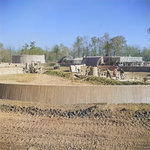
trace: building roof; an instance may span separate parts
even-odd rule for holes
[[[142,57],[120,57],[120,62],[142,62]]]
[[[88,66],[98,66],[101,60],[101,57],[100,56],[97,56],[93,57],[87,57],[83,58],[83,59],[81,63],[82,64],[86,64]]]
[[[128,56],[130,57],[118,56],[104,56],[105,64],[107,61],[111,61],[115,62],[115,61],[120,63],[127,62],[141,62],[142,61],[142,57],[132,57]]]
[[[58,63],[62,63],[65,59],[68,60],[73,60],[73,57],[71,56],[64,56],[62,59],[57,62]]]
[[[78,60],[82,61],[83,58],[76,58],[73,60]]]

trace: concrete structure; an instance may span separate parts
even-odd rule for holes
[[[0,68],[0,75],[11,74],[23,74],[23,68],[19,68],[15,67],[17,68]]]
[[[119,66],[118,69],[119,72],[121,68],[125,71],[128,72],[150,72],[150,67],[146,66]],[[116,66],[104,65],[100,66],[101,68],[101,70],[106,70],[107,68],[112,71],[116,68]]]
[[[91,67],[90,70],[89,75],[96,76],[98,76],[98,68],[96,67]]]
[[[24,64],[19,64],[5,63],[0,63],[0,75],[11,74],[23,74],[23,67],[26,65]]]
[[[45,63],[45,55],[13,55],[12,58],[12,63],[31,63],[33,61],[40,61],[41,63]]]
[[[0,68],[10,67],[10,63],[4,63],[0,62]]]
[[[76,73],[82,72],[81,71],[81,67],[84,65],[70,65],[70,71]]]
[[[36,102],[47,103],[55,105],[67,104],[88,103],[107,103],[111,104],[124,103],[150,103],[150,85],[115,85],[111,85],[89,86],[58,86],[40,85],[10,84],[0,84],[0,99],[6,99],[15,100]]]

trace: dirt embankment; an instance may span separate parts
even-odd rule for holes
[[[67,110],[57,109],[49,108],[51,109],[41,109],[37,107],[33,106],[26,107],[7,105],[2,104],[4,105],[0,105],[0,110],[3,112],[10,112],[19,113],[25,115],[30,115],[46,116],[50,118],[56,117],[57,118],[69,118],[74,119],[78,118],[93,119],[114,119],[112,118],[119,119],[124,119],[131,120],[136,122],[140,121],[144,121],[143,120],[147,122],[150,121],[150,110],[148,111],[144,109],[142,109],[136,110],[136,111],[125,108],[120,109],[113,111],[110,109],[101,109],[102,106],[99,107],[99,105],[94,105],[87,108],[79,109],[75,108],[70,110],[68,108]]]
[[[61,149],[104,149],[121,149],[123,150],[128,149],[132,150],[143,149],[150,149],[150,104],[126,104],[114,105],[100,104],[74,105],[52,106],[36,105],[24,103],[18,104],[19,102],[1,101],[0,106],[0,149],[4,150],[8,149],[29,150],[34,149],[38,150]]]

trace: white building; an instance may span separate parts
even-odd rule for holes
[[[13,55],[12,58],[12,63],[31,63],[33,61],[40,61],[41,63],[45,63],[45,55]]]

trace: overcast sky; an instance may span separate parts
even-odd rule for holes
[[[21,47],[26,43],[30,44],[30,42],[35,41],[36,45],[44,49],[45,46],[51,47],[57,44],[63,43],[66,46],[71,47],[75,40],[77,36],[89,36],[90,38],[94,36],[98,37],[102,37],[105,33],[109,33],[111,38],[120,35],[124,36],[126,40],[128,45],[135,46],[146,47],[150,48],[150,34],[147,33],[147,29],[150,28],[150,0],[0,0],[0,43],[4,43],[4,47],[8,46],[14,46],[16,50]]]

